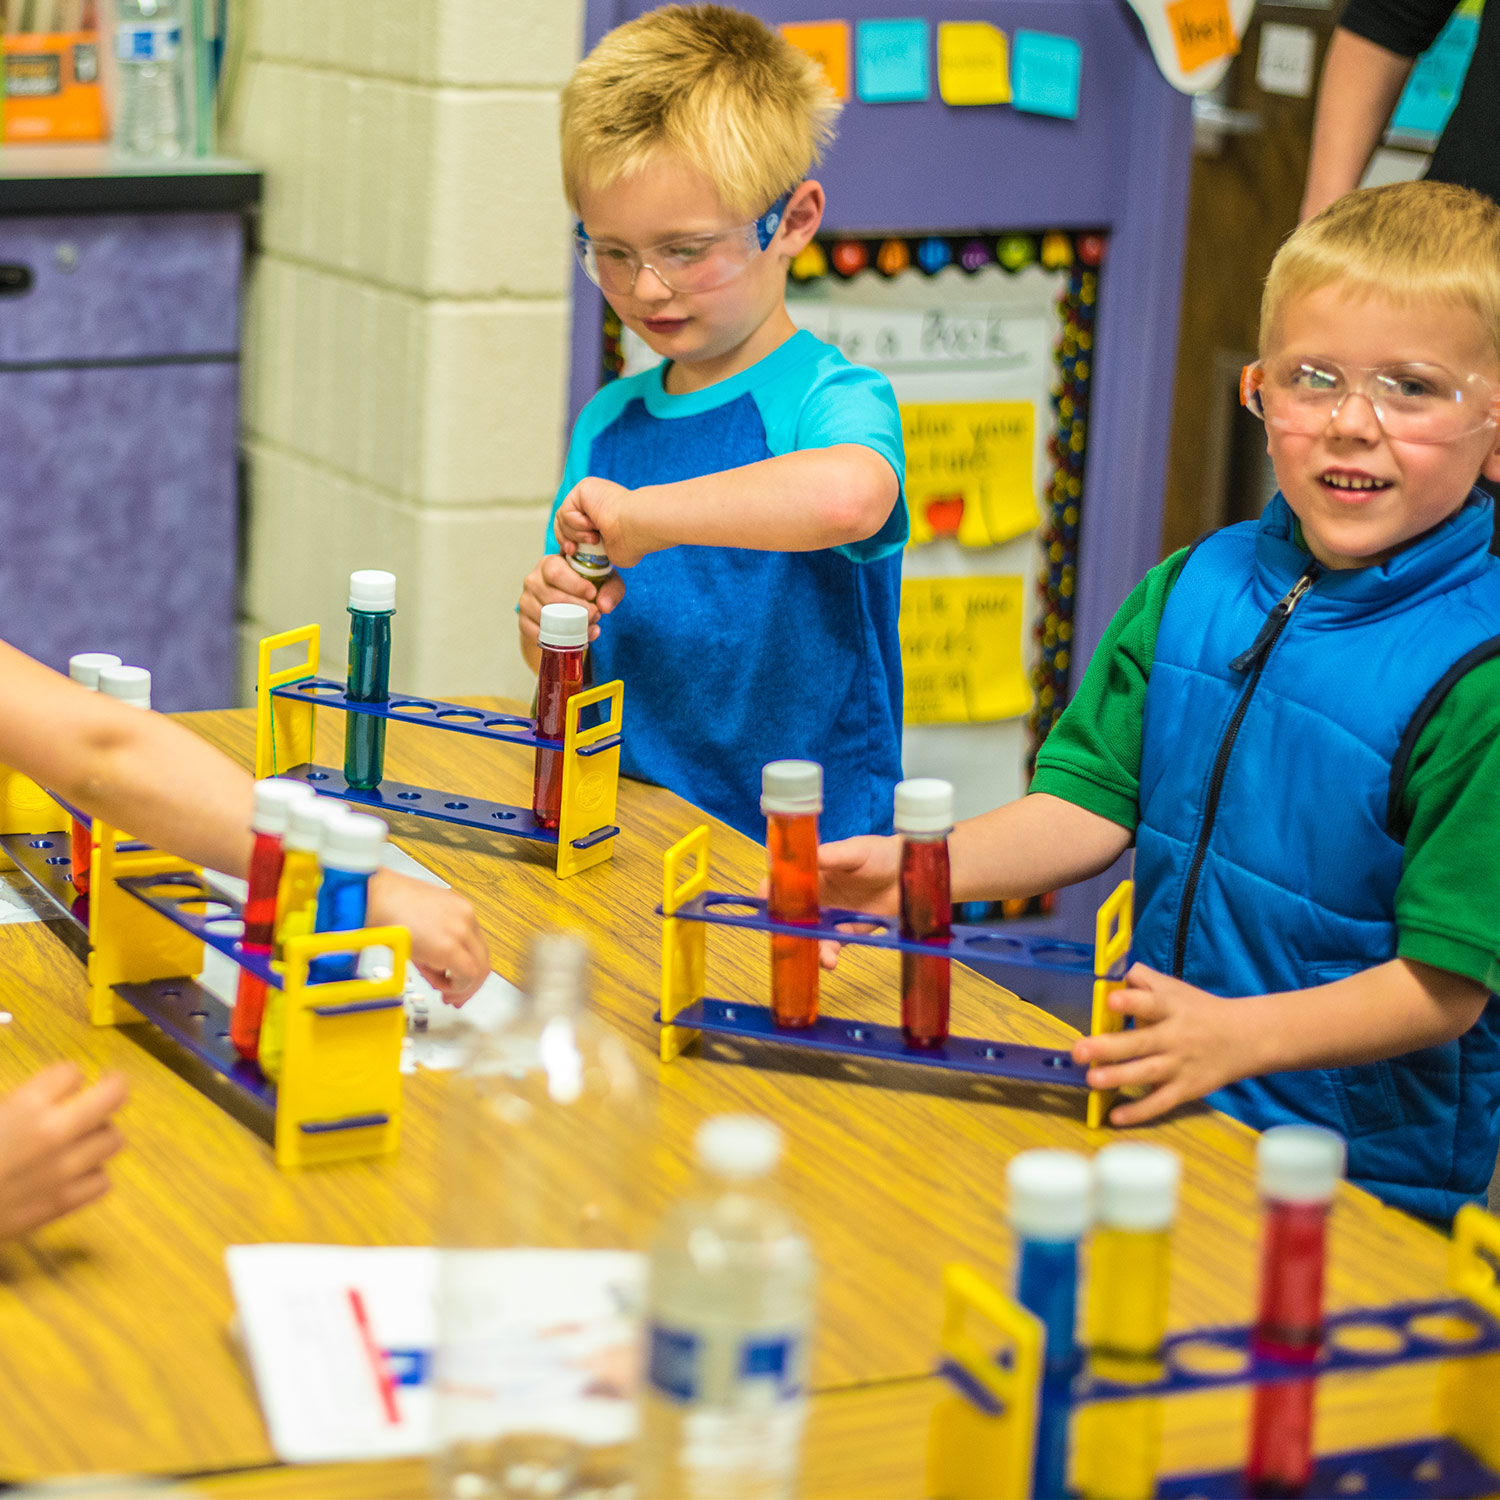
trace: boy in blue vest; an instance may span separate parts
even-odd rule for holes
[[[1488,554],[1492,503],[1473,482],[1500,472],[1500,207],[1466,189],[1423,181],[1350,194],[1295,232],[1277,255],[1264,290],[1260,359],[1244,373],[1243,400],[1263,421],[1280,490],[1259,521],[1229,526],[1159,564],[1122,605],[1039,758],[1030,796],[959,825],[951,840],[955,900],[1027,896],[1104,871],[1134,842],[1138,908],[1133,967],[1113,1003],[1134,1028],[1074,1044],[1092,1085],[1145,1090],[1113,1111],[1114,1124],[1136,1124],[1200,1096],[1253,1126],[1313,1122],[1348,1137],[1350,1176],[1388,1202],[1438,1222],[1487,1192],[1500,1129],[1500,799],[1500,561]],[[842,907],[893,909],[896,840],[864,838],[823,847],[826,900]]]
[[[901,551],[907,535],[900,419],[888,381],[794,326],[784,300],[789,265],[820,225],[825,195],[808,175],[840,108],[816,64],[759,20],[722,6],[665,6],[611,31],[579,66],[563,94],[562,157],[579,261],[626,326],[665,360],[661,367],[607,384],[579,414],[542,559],[526,580],[519,607],[522,652],[535,670],[541,607],[552,602],[582,603],[590,610],[594,680],[624,679],[628,714],[622,761],[625,772],[669,787],[758,840],[765,830],[758,803],[762,764],[783,757],[816,759],[828,769],[822,826],[836,837],[891,825],[892,788],[900,777],[901,675],[897,627]],[[600,586],[581,578],[562,556],[602,548],[618,571]]]

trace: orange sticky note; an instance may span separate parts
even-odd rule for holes
[[[1173,0],[1166,7],[1180,67],[1187,75],[1220,58],[1234,55],[1240,48],[1227,0]]]
[[[809,23],[787,23],[778,28],[786,39],[820,63],[830,86],[841,100],[849,99],[849,75],[850,25],[843,20]]]

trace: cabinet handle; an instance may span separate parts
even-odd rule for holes
[[[31,290],[34,278],[30,267],[23,264],[0,262],[0,297],[25,295]]]

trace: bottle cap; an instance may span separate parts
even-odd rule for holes
[[[900,781],[895,788],[894,807],[894,825],[897,832],[905,834],[944,833],[952,829],[954,821],[954,789],[951,783],[941,779],[920,778]]]
[[[1315,1126],[1285,1125],[1271,1128],[1262,1133],[1257,1144],[1257,1177],[1261,1196],[1274,1201],[1291,1204],[1326,1204],[1333,1199],[1345,1169],[1345,1141],[1335,1133]]]
[[[761,808],[763,815],[819,813],[822,809],[823,771],[819,763],[803,760],[777,760],[763,766]]]
[[[379,868],[381,847],[387,840],[387,825],[380,818],[339,808],[325,818],[319,850],[322,867],[358,874],[372,873]]]
[[[732,1180],[752,1180],[766,1176],[775,1166],[781,1155],[782,1139],[780,1131],[768,1121],[755,1116],[728,1114],[711,1118],[700,1127],[695,1136],[695,1145],[698,1161],[703,1167],[719,1176]]]
[[[102,668],[122,666],[122,659],[117,655],[91,652],[73,655],[69,661],[69,675],[72,680],[91,690],[97,690],[99,685],[99,674]]]
[[[152,678],[149,670],[135,666],[119,665],[101,668],[98,678],[98,689],[106,695],[131,705],[146,709],[151,708],[151,688]]]
[[[1174,1152],[1149,1144],[1123,1143],[1107,1146],[1093,1158],[1097,1193],[1097,1222],[1102,1226],[1117,1229],[1154,1232],[1169,1229],[1175,1217],[1180,1164]]]
[[[531,959],[530,1003],[536,1012],[547,1016],[572,1015],[581,1010],[586,1003],[589,960],[590,956],[587,942],[576,933],[550,932],[537,935],[533,941]]]
[[[1066,1241],[1079,1239],[1087,1230],[1091,1221],[1092,1171],[1090,1160],[1077,1153],[1059,1150],[1038,1149],[1024,1151],[1013,1157],[1006,1171],[1010,1195],[1009,1220],[1018,1237],[1029,1240]]]
[[[575,553],[567,558],[570,567],[581,576],[591,581],[600,581],[614,571],[612,563],[603,550],[589,550],[580,547]]]
[[[396,607],[396,578],[394,574],[383,570],[356,570],[350,574],[349,599],[349,608],[365,612],[393,612]]]
[[[540,645],[568,648],[587,645],[589,624],[588,611],[584,606],[571,604],[549,604],[542,607],[539,634]]]
[[[341,805],[331,799],[315,796],[295,801],[290,808],[287,827],[283,839],[284,849],[317,854],[320,850],[324,823],[329,816],[342,810]]]
[[[268,778],[256,782],[253,791],[254,800],[251,824],[251,832],[283,836],[288,828],[291,810],[296,803],[315,797],[313,790],[307,783],[278,778]]]

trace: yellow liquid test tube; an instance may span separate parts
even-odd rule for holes
[[[1104,1148],[1095,1158],[1097,1213],[1090,1249],[1086,1320],[1089,1373],[1120,1383],[1150,1382],[1162,1374],[1161,1349],[1167,1325],[1172,1223],[1175,1215],[1180,1166],[1174,1153],[1149,1145],[1125,1143]],[[1084,1500],[1150,1500],[1155,1492],[1162,1436],[1162,1412],[1159,1397],[1095,1402],[1077,1412],[1074,1482]]]

